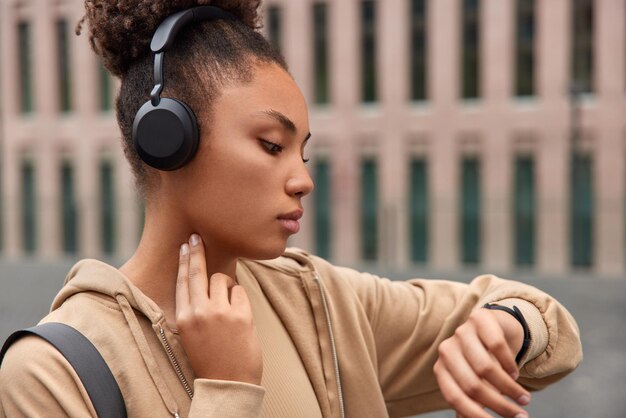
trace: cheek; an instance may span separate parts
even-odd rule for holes
[[[205,180],[200,183],[197,188],[199,194],[198,199],[199,206],[194,214],[195,221],[205,226],[212,235],[231,236],[243,234],[254,234],[256,230],[262,227],[264,222],[268,222],[279,213],[280,209],[276,202],[280,202],[282,188],[276,172],[263,158],[244,158],[240,154],[239,158],[214,160],[202,176]]]
[[[268,180],[262,176],[247,176],[242,173],[225,175],[223,181],[216,185],[208,185],[204,199],[207,207],[195,213],[196,221],[202,231],[212,238],[213,243],[241,257],[256,259],[270,259],[279,256],[285,249],[287,236],[282,233],[275,218],[280,212],[280,206],[275,202],[280,202],[278,191],[276,187],[271,187]]]

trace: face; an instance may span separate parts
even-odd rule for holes
[[[276,64],[264,64],[257,67],[254,78],[251,82],[224,88],[213,106],[210,128],[202,136],[199,152],[188,166],[173,173],[170,192],[179,206],[176,210],[192,228],[201,234],[209,246],[239,257],[262,259],[275,258],[284,251],[288,237],[299,230],[298,218],[302,215],[302,198],[312,191],[313,183],[305,165],[305,147],[310,136],[306,103],[299,89],[291,77]]]

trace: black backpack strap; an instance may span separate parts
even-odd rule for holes
[[[35,335],[40,337],[52,344],[67,360],[75,370],[84,386],[99,418],[123,418],[127,416],[124,400],[118,385],[112,373],[101,355],[89,340],[77,330],[65,324],[59,323],[46,323],[34,327],[14,332],[6,341],[0,352],[0,366],[6,352],[14,342],[27,335]]]

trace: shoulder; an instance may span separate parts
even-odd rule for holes
[[[7,352],[0,370],[0,397],[5,413],[25,416],[36,415],[40,412],[38,408],[43,408],[51,412],[59,409],[67,411],[89,410],[91,406],[86,392],[77,374],[61,353],[46,341],[36,336],[28,335],[15,342]]]
[[[128,337],[128,326],[120,306],[110,297],[93,292],[83,292],[71,296],[58,307],[42,319],[39,324],[54,322],[70,326],[85,336],[102,354],[105,359],[111,350],[119,346],[119,350],[123,350],[121,342],[122,337]]]
[[[57,370],[71,370],[71,368],[60,352],[47,342],[41,338],[33,335],[28,335],[21,338],[14,343],[7,352],[0,368],[0,381],[6,382],[9,377],[12,382],[17,382],[24,378],[35,375],[41,378],[46,378],[48,366]],[[44,370],[40,370],[40,366],[46,366]],[[0,385],[0,389],[5,388],[5,385]],[[40,371],[44,373],[34,373]]]
[[[346,292],[353,295],[372,291],[374,287],[391,283],[390,281],[368,273],[364,273],[348,267],[337,266],[322,258],[309,253],[305,250],[294,247],[288,247],[280,257],[272,260],[241,260],[243,264],[256,275],[274,274],[281,274],[287,277],[314,277],[323,283],[326,288],[332,293],[339,292]],[[347,293],[338,293],[345,295]]]

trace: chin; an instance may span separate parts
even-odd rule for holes
[[[287,246],[286,241],[281,243],[275,243],[271,245],[267,245],[262,247],[250,248],[243,257],[254,260],[269,260],[274,259],[281,256],[284,252]]]

